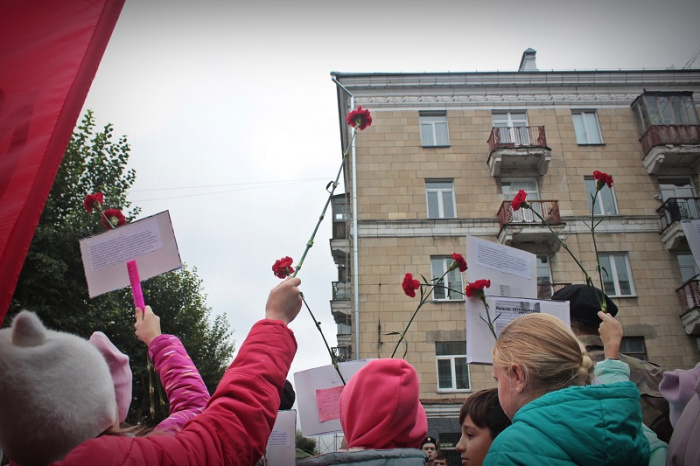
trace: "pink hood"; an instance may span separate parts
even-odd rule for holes
[[[351,378],[340,396],[340,420],[349,448],[360,447],[368,449],[419,448],[427,433],[427,418],[419,397],[419,381],[415,369],[403,359],[379,359],[371,361]]]

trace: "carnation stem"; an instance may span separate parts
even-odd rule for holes
[[[485,307],[486,312],[487,320],[482,317],[480,313],[479,316],[488,326],[495,339],[497,340],[497,336],[494,328],[494,324],[493,323],[500,317],[500,313],[498,316],[496,316],[492,321],[490,316],[489,307],[485,299],[485,296],[482,295],[480,299],[483,303]]]
[[[328,352],[331,358],[332,364],[340,377],[341,380],[344,386],[346,383],[339,369],[337,359],[330,347],[321,329],[321,323],[315,319],[315,317],[307,303],[303,294],[304,293],[300,293],[302,299],[318,330],[321,335]]]
[[[592,199],[591,218],[591,226],[590,226],[593,244],[596,258],[596,262],[601,288],[601,294],[599,297],[593,288],[591,290],[600,304],[602,312],[607,312],[607,304],[605,299],[603,295],[604,289],[602,273],[595,235],[595,228],[596,224],[594,223],[595,217],[594,215],[597,197],[600,190],[596,189]]]
[[[346,149],[343,151],[342,156],[341,164],[334,182],[333,182],[326,187],[331,186],[328,197],[309,240],[306,244],[306,247],[301,258],[296,267],[292,277],[296,277],[302,267],[306,256],[309,250],[313,245],[316,234],[323,219],[324,219],[327,208],[331,201],[335,190],[338,184],[339,179],[342,172],[347,155],[353,143],[358,130],[356,126],[353,130],[351,140]]]

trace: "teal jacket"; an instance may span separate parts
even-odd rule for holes
[[[545,394],[522,407],[513,417],[513,424],[496,437],[484,461],[484,466],[521,465],[525,466],[538,465],[562,466],[567,465],[595,466],[610,465],[648,465],[650,452],[649,443],[643,433],[638,389],[631,381],[609,384],[570,387]]]

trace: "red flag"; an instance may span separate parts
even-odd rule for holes
[[[103,54],[125,0],[0,0],[0,325],[6,315],[27,252],[62,158]]]

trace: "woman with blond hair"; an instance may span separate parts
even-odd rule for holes
[[[638,388],[630,381],[600,385],[590,385],[594,367],[592,361],[573,333],[561,320],[547,314],[530,314],[519,318],[507,325],[500,334],[493,349],[494,376],[498,383],[498,396],[502,408],[513,424],[496,437],[484,461],[484,466],[545,464],[552,465],[647,465],[649,460],[649,444],[643,433]],[[595,369],[597,375],[624,370],[624,363],[612,358],[599,363]]]

